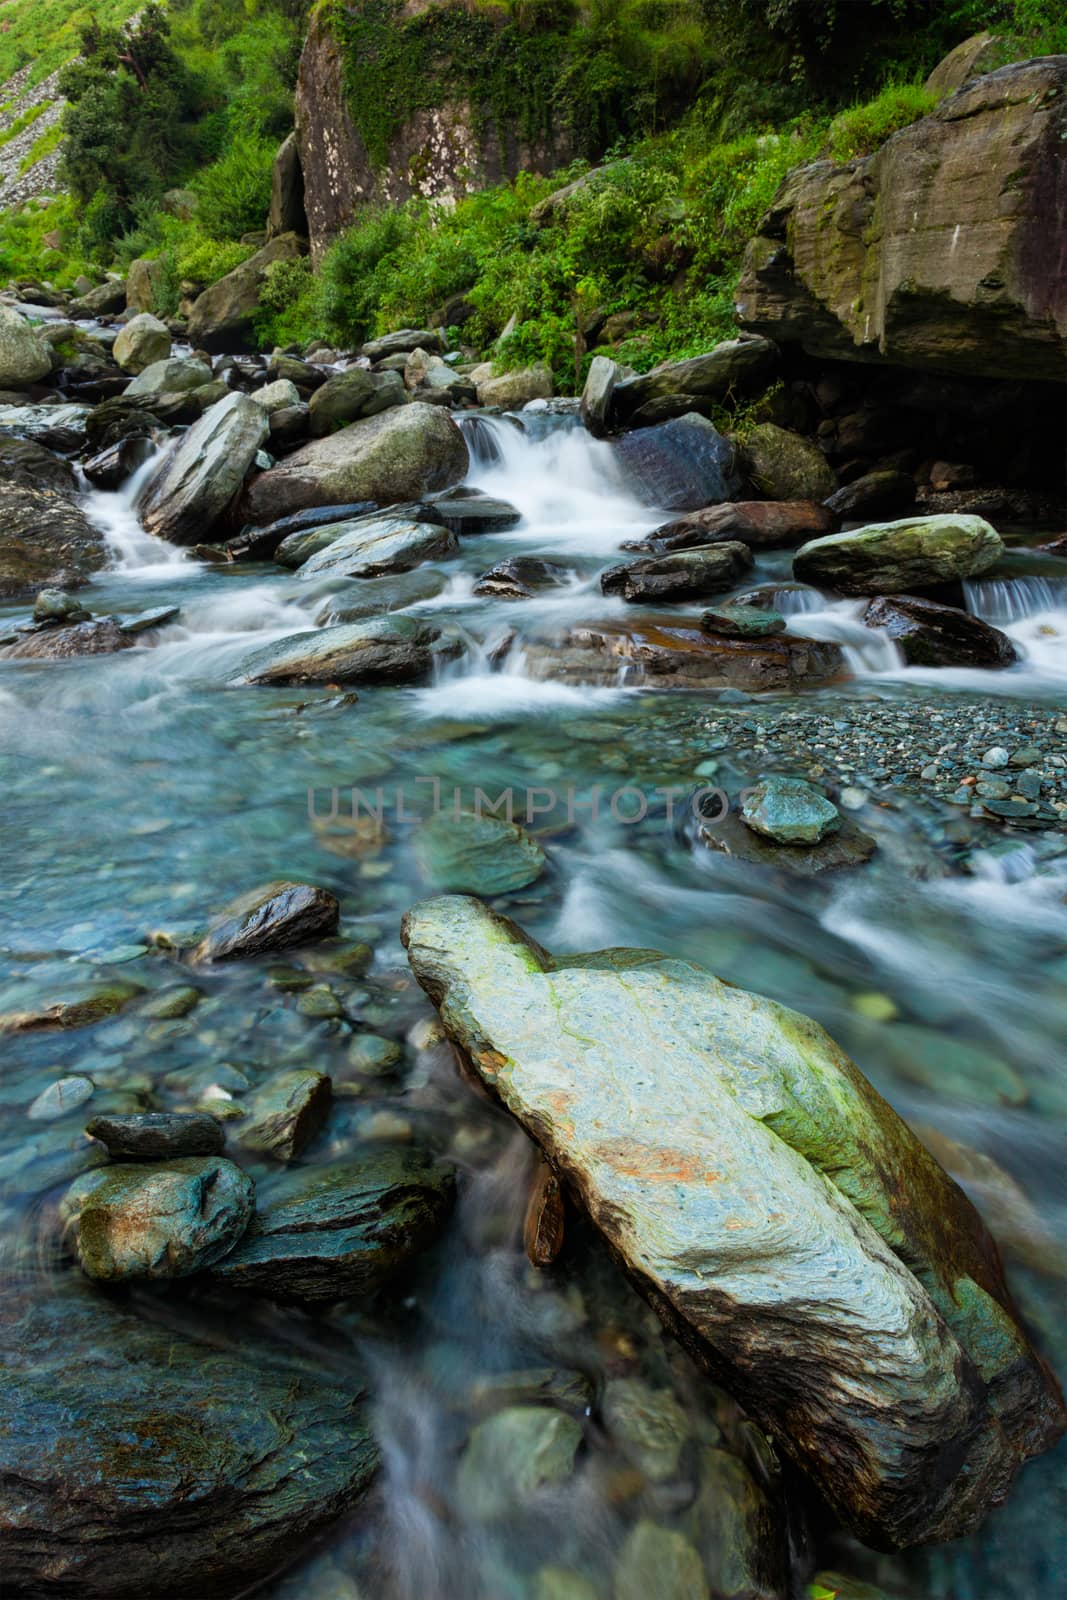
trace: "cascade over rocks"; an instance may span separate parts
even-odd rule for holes
[[[995,1248],[975,1210],[919,1142],[817,1024],[773,1002],[723,983],[697,966],[647,950],[611,950],[556,958],[477,900],[447,895],[418,904],[404,919],[402,935],[413,971],[469,1065],[532,1136],[668,1327],[813,1480],[837,1514],[861,1539],[883,1549],[961,1536],[1004,1496],[1020,1463],[1050,1446],[1064,1429],[1063,1400],[1016,1318]]]
[[[320,1373],[248,1322],[189,1320],[171,1303],[164,1318],[151,1303],[129,1307],[72,1276],[47,1285],[47,1297],[31,1303],[9,1294],[1,1317],[6,1398],[0,1481],[0,1518],[5,1529],[5,1583],[14,1594],[77,1594],[89,1600],[143,1600],[144,1595],[226,1597],[291,1559],[294,1548],[357,1504],[371,1482],[378,1459],[361,1404],[364,1390],[349,1361]]]
[[[269,522],[306,508],[367,500],[383,506],[421,498],[426,494],[445,489],[463,480],[469,464],[467,446],[459,429],[445,409],[414,402],[353,423],[326,438],[309,443],[252,482],[247,495],[247,509],[253,522]]]
[[[1067,57],[1055,56],[1017,63],[980,77],[946,99],[928,117],[894,134],[872,155],[838,167],[826,160],[796,169],[786,178],[747,253],[738,296],[743,325],[783,344],[798,343],[811,355],[994,378],[1016,377],[1062,383],[1067,372],[1067,172],[1061,155],[1067,130]]]
[[[266,413],[247,396],[235,392],[211,407],[180,441],[175,451],[163,460],[146,485],[140,508],[143,525],[149,532],[178,544],[191,544],[208,534],[238,491],[269,431]]]

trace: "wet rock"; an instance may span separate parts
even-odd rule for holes
[[[557,1259],[563,1244],[565,1229],[565,1214],[562,1193],[558,1180],[549,1165],[541,1160],[538,1164],[526,1209],[523,1230],[523,1242],[526,1255],[531,1264],[537,1267],[548,1267]]]
[[[533,400],[551,398],[554,394],[554,383],[551,369],[546,362],[541,361],[525,368],[482,379],[477,385],[477,403],[485,407],[500,407],[506,409],[518,409]]]
[[[526,599],[545,589],[562,586],[568,582],[569,574],[566,568],[539,557],[519,556],[501,561],[485,572],[476,580],[473,590],[475,595],[503,599]]]
[[[430,677],[437,662],[457,653],[461,647],[435,627],[403,615],[390,615],[350,624],[342,624],[287,637],[247,658],[240,669],[241,680],[259,684],[334,683],[340,684],[413,682]]]
[[[28,992],[25,1002],[0,1013],[0,1032],[22,1032],[58,1029],[63,1030],[88,1026],[117,1014],[132,1000],[143,992],[137,984],[124,982],[100,984],[88,982],[72,985],[66,994],[54,999],[43,999]]]
[[[442,523],[458,535],[468,536],[505,530],[515,526],[522,520],[522,514],[508,502],[488,496],[476,496],[459,493],[441,497],[433,502],[433,510]]]
[[[195,1112],[143,1112],[129,1115],[106,1114],[94,1117],[86,1126],[86,1133],[104,1144],[111,1159],[118,1161],[146,1161],[221,1154],[226,1138],[222,1127],[211,1115]]]
[[[172,1307],[166,1319],[120,1304],[72,1276],[34,1304],[9,1295],[3,1315],[3,1361],[7,1399],[0,1455],[0,1515],[5,1527],[5,1580],[14,1593],[76,1593],[88,1600],[135,1600],[228,1595],[290,1561],[295,1544],[304,1542],[358,1502],[373,1476],[378,1457],[360,1407],[362,1384],[349,1362],[325,1372],[249,1326],[187,1325]]]
[[[372,578],[409,571],[425,562],[446,560],[457,553],[458,546],[454,533],[440,525],[382,515],[331,529],[328,543],[299,564],[299,575],[302,580],[315,580],[325,575],[341,578]]]
[[[776,611],[751,605],[739,604],[727,604],[704,611],[700,619],[700,628],[705,632],[735,638],[759,638],[786,632],[786,619]]]
[[[744,441],[744,458],[746,470],[759,492],[772,500],[784,502],[806,501],[823,502],[838,488],[836,476],[822,452],[806,439],[772,423],[761,423],[749,432]]]
[[[182,438],[173,454],[166,456],[147,484],[139,510],[146,531],[179,544],[189,544],[204,539],[236,494],[269,432],[265,412],[246,396],[236,393],[212,406]]]
[[[725,592],[733,588],[752,566],[752,556],[747,546],[738,542],[725,542],[642,559],[626,565],[609,569],[601,574],[600,583],[604,594],[619,594],[629,603],[648,603],[691,600]]]
[[[204,362],[194,357],[165,359],[151,364],[140,372],[126,388],[121,399],[127,402],[135,400],[153,401],[163,397],[190,393],[212,383],[212,369]]]
[[[663,363],[644,374],[623,379],[615,383],[610,410],[611,419],[615,424],[640,426],[642,412],[654,403],[657,407],[657,421],[698,411],[713,403],[719,403],[729,394],[739,397],[760,392],[772,378],[777,361],[777,349],[768,339],[742,337],[721,343],[705,354],[681,361]]]
[[[133,1279],[166,1279],[186,1277],[216,1262],[239,1241],[255,1206],[253,1181],[230,1161],[218,1156],[187,1156],[157,1166],[132,1162],[99,1168],[76,1179],[61,1203],[60,1216],[86,1276],[105,1283]]]
[[[790,1593],[789,1572],[790,1566],[784,1512],[738,1456],[722,1448],[708,1448],[701,1451],[698,1495],[683,1519],[686,1532],[701,1555],[713,1594],[735,1597],[762,1596],[783,1600]]]
[[[914,481],[909,473],[888,469],[867,473],[835,491],[825,501],[826,509],[842,521],[874,516],[890,515],[908,510],[915,503],[916,489]]]
[[[73,497],[77,490],[77,481],[71,464],[35,441],[0,434],[0,480],[18,487],[36,490],[46,490]]]
[[[414,399],[428,403],[472,407],[477,404],[477,390],[473,381],[439,356],[420,348],[410,353],[404,362],[403,383]],[[395,378],[397,374],[385,371],[383,378]]]
[[[998,629],[960,610],[919,597],[896,595],[891,598],[880,597],[869,604],[864,613],[864,622],[870,627],[884,630],[896,643],[910,664],[934,666],[969,666],[996,669],[1006,668],[1017,661],[1017,653],[1011,640]]]
[[[442,329],[400,329],[364,344],[361,348],[360,354],[374,364],[390,356],[402,354],[406,355],[419,348],[443,353],[447,348],[445,335]]]
[[[262,527],[248,525],[224,547],[227,558],[235,560],[265,560],[277,555],[289,539],[293,540],[293,556],[287,551],[283,564],[300,564],[293,557],[303,536],[342,522],[375,513],[378,509],[375,502],[363,501],[330,507],[314,508],[299,512]]]
[[[322,521],[314,521],[311,513],[303,513],[283,520],[283,524],[296,523],[297,527],[284,538],[274,553],[279,564],[295,569],[332,544],[350,533],[354,534],[371,524],[429,523],[443,527],[429,506],[418,502],[392,507],[386,515],[370,502],[363,502],[351,507],[353,514],[350,518],[331,517],[328,510],[321,513]]]
[[[351,424],[328,437],[309,443],[251,483],[247,505],[253,522],[268,522],[308,507],[369,500],[381,506],[418,499],[459,482],[467,473],[469,458],[461,432],[445,409],[413,402]]]
[[[742,800],[741,817],[749,828],[784,845],[814,845],[840,828],[841,819],[836,807],[821,792],[805,781],[777,774],[769,774],[748,790]]]
[[[53,358],[50,346],[22,315],[10,306],[0,304],[0,389],[24,389],[41,380],[51,372]]]
[[[521,826],[502,817],[471,812],[454,813],[446,810],[431,817],[415,832],[413,850],[424,880],[436,889],[494,895],[510,892],[534,882],[544,870],[546,859],[542,848]]]
[[[838,646],[783,634],[765,639],[735,638],[705,634],[698,625],[665,616],[587,624],[572,629],[560,640],[550,642],[528,641],[525,647],[526,669],[534,678],[609,685],[615,684],[624,670],[626,683],[668,688],[735,688],[750,692],[785,690],[831,678],[841,670],[842,658]]]
[[[447,588],[447,579],[440,570],[424,567],[410,572],[379,579],[364,579],[356,586],[338,595],[327,596],[315,617],[316,624],[321,627],[365,621],[381,617],[383,613],[402,611],[419,602],[435,598]]]
[[[314,438],[324,437],[355,421],[376,415],[398,405],[406,405],[409,400],[402,377],[395,373],[376,374],[359,367],[353,367],[330,377],[310,395],[310,432]]]
[[[254,316],[259,307],[261,293],[271,268],[276,262],[296,259],[305,253],[306,245],[296,234],[290,233],[276,237],[197,297],[189,313],[188,338],[194,348],[222,352],[245,348],[254,337]]]
[[[605,1426],[647,1480],[652,1483],[664,1483],[678,1476],[682,1451],[689,1436],[690,1426],[685,1412],[670,1390],[653,1388],[639,1378],[611,1378],[605,1385],[601,1406]]]
[[[314,1071],[297,1069],[270,1077],[242,1103],[247,1117],[241,1123],[239,1138],[244,1148],[288,1162],[300,1155],[323,1125],[328,1115],[332,1097],[331,1078]]]
[[[122,617],[119,624],[121,631],[124,635],[135,637],[162,627],[178,619],[182,615],[178,606],[164,606],[131,616]]]
[[[669,510],[690,510],[733,499],[741,486],[734,447],[705,418],[693,413],[677,419],[626,433],[613,442],[613,449],[634,490],[646,504]]]
[[[218,1265],[212,1275],[217,1281],[280,1301],[322,1304],[373,1294],[439,1238],[453,1203],[454,1177],[452,1169],[409,1146],[383,1144],[367,1148],[357,1160],[319,1166],[295,1168],[261,1185],[259,1209],[241,1245]]]
[[[709,1591],[700,1556],[682,1533],[643,1519],[630,1532],[619,1554],[614,1575],[613,1600],[648,1600],[652,1594],[659,1600],[709,1600]]]
[[[612,403],[615,388],[622,376],[622,370],[617,362],[606,356],[596,355],[591,362],[581,399],[580,413],[583,424],[594,437],[603,437],[609,432]]]
[[[339,905],[335,896],[321,887],[285,881],[277,881],[254,889],[232,901],[212,923],[208,932],[193,952],[192,959],[197,962],[245,959],[311,942],[336,933],[339,920]]]
[[[110,491],[117,490],[152,457],[155,448],[150,438],[141,435],[122,440],[109,446],[85,462],[84,469],[86,476],[95,487]]]
[[[89,407],[76,403],[42,403],[34,404],[0,406],[0,433],[16,435],[24,439],[61,451],[73,451],[79,449],[85,440]]]
[[[0,482],[0,596],[11,598],[34,594],[44,587],[79,588],[108,563],[108,550],[103,535],[64,494]]]
[[[478,1424],[472,1431],[458,1469],[457,1492],[466,1512],[478,1520],[492,1520],[514,1514],[540,1491],[561,1486],[573,1473],[575,1456],[582,1441],[582,1428],[574,1416],[541,1407],[511,1406]]]
[[[37,1095],[26,1111],[30,1121],[51,1121],[67,1115],[82,1106],[92,1097],[95,1087],[91,1079],[80,1075],[72,1075],[61,1078]]]
[[[980,517],[941,515],[905,519],[820,538],[802,546],[794,558],[793,569],[796,579],[849,594],[898,594],[978,575],[993,566],[1003,553],[1003,544],[995,530]]]
[[[476,900],[453,896],[426,901],[407,914],[401,930],[413,970],[465,1058],[537,1142],[676,1336],[718,1375],[752,1419],[811,1476],[836,1513],[859,1537],[882,1548],[955,1535],[975,1525],[1006,1492],[1021,1461],[1049,1446],[1064,1426],[1062,1399],[1017,1322],[994,1246],[973,1208],[836,1045],[811,1020],[657,952],[626,950],[555,958]]]
[[[155,364],[168,361],[171,351],[171,336],[165,324],[151,314],[144,312],[132,318],[120,331],[113,347],[114,360],[123,371],[136,375]]]
[[[753,548],[779,548],[799,543],[832,529],[834,520],[827,510],[811,501],[766,502],[752,501],[709,506],[656,529],[648,541],[658,549],[679,549],[722,541],[739,541]]]
[[[72,596],[61,590],[45,589],[40,592],[35,600],[32,615],[33,623],[39,625],[67,624],[90,620],[92,615]]]
[[[135,642],[114,618],[101,618],[68,626],[48,627],[30,633],[14,644],[0,649],[0,656],[6,659],[29,659],[56,660],[112,653],[133,647]]]
[[[735,814],[731,812],[724,815],[701,819],[697,827],[697,834],[703,844],[734,858],[785,873],[807,877],[861,865],[871,858],[877,847],[875,839],[861,830],[851,819],[843,818],[839,830],[826,834],[819,842],[809,845],[798,843],[781,844],[751,829]]]

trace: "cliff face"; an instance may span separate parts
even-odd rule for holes
[[[418,194],[429,198],[451,194],[514,176],[520,169],[543,174],[569,162],[577,152],[575,140],[565,127],[545,125],[535,133],[524,131],[518,104],[511,119],[495,116],[490,107],[468,91],[470,73],[455,71],[454,87],[434,96],[425,78],[409,85],[411,106],[384,125],[378,107],[360,103],[387,96],[395,106],[398,86],[379,77],[374,57],[362,57],[345,36],[344,12],[326,3],[313,14],[301,60],[296,97],[296,128],[312,256],[316,260],[366,203],[398,203]],[[430,11],[429,0],[409,0],[396,10],[395,27],[400,32]],[[455,40],[443,38],[437,64],[447,79]],[[371,121],[384,132],[383,147],[375,151],[361,128]],[[421,31],[421,50],[433,52],[428,28]],[[435,7],[434,16],[447,15],[448,7]]]
[[[890,138],[874,155],[839,167],[822,161],[790,173],[748,251],[738,297],[743,325],[783,343],[795,342],[816,356],[878,362],[959,374],[1063,381],[1067,372],[1067,58],[1060,55],[1009,66],[971,82],[924,119]]]

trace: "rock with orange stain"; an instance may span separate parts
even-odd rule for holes
[[[534,1266],[545,1267],[555,1261],[562,1247],[564,1236],[564,1208],[559,1182],[551,1168],[542,1161],[536,1175],[527,1206],[524,1224],[524,1247],[528,1258]]]
[[[457,1047],[527,1130],[670,1329],[813,1481],[843,1521],[869,1544],[889,1548],[963,1535],[1006,1495],[1019,1464],[1049,1446],[1064,1429],[1063,1403],[1053,1380],[1018,1322],[994,1244],[970,1202],[833,1041],[810,1019],[656,951],[619,949],[556,958],[472,897],[442,896],[409,911],[402,931],[412,968]]]

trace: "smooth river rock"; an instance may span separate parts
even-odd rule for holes
[[[1055,1442],[1066,1422],[1057,1384],[1027,1341],[1005,1286],[995,1246],[970,1203],[832,1040],[812,1020],[655,951],[619,949],[556,958],[476,899],[447,895],[418,904],[404,919],[402,936],[414,974],[438,1009],[445,1030],[486,1085],[529,1132],[666,1324],[817,1485],[839,1518],[863,1540],[883,1548],[957,1537],[974,1528],[1007,1492],[1019,1464]]]
[[[270,429],[265,411],[246,395],[234,393],[209,408],[181,439],[175,451],[164,459],[146,486],[140,508],[142,523],[148,532],[182,545],[205,539],[241,486]]]
[[[4,1582],[11,1595],[76,1595],[87,1600],[201,1600],[224,1600],[292,1559],[292,1553],[360,1501],[377,1467],[377,1455],[363,1411],[363,1382],[350,1360],[324,1368],[247,1324],[184,1318],[180,1307],[118,1302],[71,1274],[30,1305],[10,1294],[1,1314],[5,1411],[0,1444],[0,1521],[4,1528]]]
[[[738,542],[726,542],[645,558],[605,571],[600,578],[601,590],[607,594],[619,594],[628,603],[649,603],[692,600],[721,594],[735,587],[752,566],[753,558],[747,546]]]
[[[298,1068],[270,1077],[245,1098],[241,1107],[245,1114],[238,1131],[238,1138],[243,1148],[287,1162],[292,1161],[301,1154],[324,1123],[328,1115],[332,1098],[332,1082],[328,1076],[310,1069]]]
[[[967,666],[992,669],[1002,669],[1013,665],[1019,657],[1010,638],[1000,630],[964,611],[915,596],[879,597],[867,606],[863,619],[867,626],[884,630],[900,649],[909,664],[929,666]]]
[[[325,438],[311,442],[253,481],[247,495],[250,520],[265,523],[309,507],[365,500],[385,506],[422,497],[460,482],[468,471],[469,455],[461,432],[445,408],[416,402],[393,408],[351,424]]]
[[[1005,549],[995,529],[981,517],[961,514],[944,514],[927,517],[907,518],[819,538],[802,546],[794,556],[793,575],[800,581],[847,594],[899,594],[977,575],[994,566]]]
[[[382,1145],[366,1149],[357,1159],[325,1165],[295,1168],[261,1185],[259,1209],[239,1247],[218,1264],[212,1274],[214,1280],[277,1300],[321,1304],[372,1294],[439,1237],[453,1204],[454,1169],[409,1146]]]
[[[340,624],[284,638],[245,659],[239,674],[244,681],[263,684],[324,683],[395,683],[419,681],[431,675],[437,662],[457,653],[460,646],[434,626],[404,615],[390,615],[348,624]]]
[[[245,1172],[221,1156],[182,1156],[159,1165],[127,1162],[96,1169],[75,1180],[60,1206],[60,1217],[76,1245],[79,1260],[87,1276],[100,1281],[183,1278],[216,1262],[237,1243],[249,1222],[254,1206],[254,1184]]]

